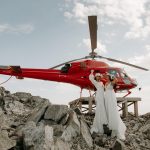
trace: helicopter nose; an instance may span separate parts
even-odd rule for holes
[[[138,84],[137,80],[133,78],[132,79],[131,83],[136,87]]]

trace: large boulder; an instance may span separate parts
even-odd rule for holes
[[[30,93],[21,92],[17,92],[13,94],[11,94],[19,98],[19,100],[23,103],[27,103],[32,96]]]
[[[66,142],[59,138],[58,137],[55,141],[54,145],[52,149],[53,150],[71,150],[70,147],[70,143]]]
[[[54,121],[57,122],[61,121],[62,118],[67,114],[68,110],[69,110],[67,105],[50,105],[47,109],[44,116],[44,119],[49,119]]]
[[[50,105],[49,100],[44,100],[46,101],[42,101],[38,106],[34,108],[32,112],[27,121],[33,121],[37,124],[41,119],[43,115],[44,117],[44,114],[48,106]]]
[[[24,146],[24,150],[62,150],[62,147],[65,150],[70,150],[70,146],[69,143],[66,142],[59,138],[55,138],[53,134],[53,127],[48,126],[41,123],[36,126],[37,125],[33,122],[28,122],[24,128],[23,133],[24,137],[23,140]]]
[[[53,128],[53,135],[59,137],[61,136],[65,128],[62,124],[57,124],[57,123],[50,120],[41,120],[41,124],[42,122],[45,126],[49,126]]]
[[[6,90],[5,89],[4,87],[0,87],[0,96],[3,96],[10,95],[10,92]]]
[[[2,130],[2,132],[0,129],[0,150],[8,150],[14,147],[15,147],[16,143],[16,141],[9,138],[8,136],[8,132],[6,130]]]
[[[68,124],[67,122],[65,129],[62,134],[61,138],[65,141],[71,141],[71,140],[79,135],[80,135],[80,123],[76,114],[74,111],[71,111],[69,114]]]
[[[83,138],[87,144],[90,148],[93,147],[93,140],[91,136],[89,127],[87,126],[86,122],[85,122],[82,120],[80,121],[81,125],[81,134]]]
[[[107,141],[106,142],[107,138],[107,135],[101,134],[96,134],[95,138],[94,139],[94,144],[101,147],[104,147]]]
[[[125,145],[121,140],[117,139],[113,146],[111,150],[125,150]]]
[[[34,122],[31,121],[27,123],[24,128],[23,133],[23,137],[24,149],[27,150],[33,149],[34,150],[50,150],[51,146],[51,144],[52,146],[54,141],[53,138],[53,128],[52,128],[48,126],[44,126],[44,124],[41,124],[37,126],[36,125]]]
[[[39,96],[31,96],[33,97],[29,98],[28,103],[27,101],[28,106],[33,107],[31,108],[36,107],[41,103],[43,103],[43,101],[49,101],[50,105],[51,104],[49,100],[44,98],[42,98]]]

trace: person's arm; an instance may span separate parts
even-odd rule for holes
[[[93,72],[95,71],[93,70],[91,70],[91,74],[89,75],[89,79],[96,88],[97,88],[97,82],[94,78]]]
[[[111,80],[111,83],[113,86],[117,84],[117,80],[115,76],[112,82]]]

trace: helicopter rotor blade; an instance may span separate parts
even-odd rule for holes
[[[97,48],[97,16],[88,16],[89,28],[90,33],[91,45],[92,53],[95,51],[93,50]]]
[[[136,65],[135,65],[122,61],[110,58],[97,55],[96,57],[99,58],[103,58],[113,62],[115,62],[127,65],[133,67],[143,70],[148,71],[150,70]]]
[[[83,57],[81,58],[75,59],[62,63],[48,69],[54,69],[68,63],[70,63],[74,61],[85,59],[88,57]]]

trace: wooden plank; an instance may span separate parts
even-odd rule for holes
[[[123,100],[127,100],[129,102],[137,101],[141,101],[141,98],[139,97],[129,97],[123,98],[121,97],[117,97],[117,101],[119,102]]]
[[[91,99],[94,104],[95,102],[94,97],[83,97],[79,98],[73,101],[69,102],[69,105],[76,103],[78,101],[82,101],[84,105],[85,104],[89,104],[88,103]],[[139,97],[128,97],[124,98],[120,97],[117,97],[117,101],[118,103],[121,102],[125,101],[132,102],[137,101],[141,101],[141,98]]]

